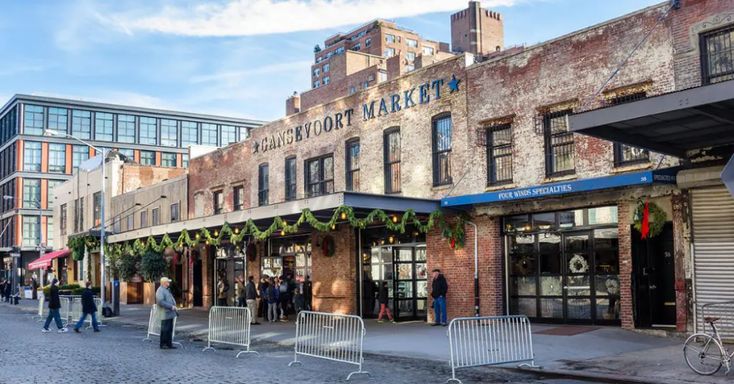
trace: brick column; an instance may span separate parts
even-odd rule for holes
[[[629,201],[620,201],[618,205],[618,229],[619,251],[619,269],[620,291],[620,316],[622,328],[629,329],[634,329],[633,306],[633,299],[631,282],[632,280],[632,264],[631,241],[631,228],[634,211],[634,203]]]
[[[688,195],[685,193],[681,194],[675,194],[671,197],[673,229],[674,245],[675,291],[676,311],[676,330],[684,333],[687,329],[689,305],[688,307],[687,292],[688,286],[685,276],[686,261],[689,253],[689,243],[686,237],[686,222],[684,219],[687,209]]]

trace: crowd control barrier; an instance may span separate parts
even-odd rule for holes
[[[81,296],[75,295],[60,295],[60,306],[59,310],[60,316],[65,327],[73,323],[74,319],[74,301],[78,299],[79,301],[81,298]],[[79,311],[82,309],[80,307]]]
[[[520,364],[535,367],[531,328],[529,320],[526,316],[518,315],[516,316],[479,317],[470,317],[456,318],[451,321],[448,328],[448,333],[450,349],[450,360],[452,371],[452,376],[447,382],[463,383],[456,376],[456,369],[461,368],[512,363],[526,363]]]
[[[151,336],[155,336],[160,338],[161,325],[161,321],[157,318],[158,305],[154,304],[151,308],[149,319],[147,334],[143,341],[152,341]],[[183,345],[179,342],[175,342],[175,335],[177,316],[173,320],[172,340],[172,344],[176,344],[183,348]]]
[[[358,371],[351,372],[347,377],[349,381],[354,374],[370,374],[362,370],[363,360],[363,340],[366,332],[363,320],[358,316],[305,311],[300,311],[296,321],[296,338],[294,350],[294,361],[288,364],[292,366],[303,362],[297,360],[299,355],[346,363],[358,366]]]
[[[237,346],[245,348],[237,353],[236,358],[245,353],[251,353],[258,354],[258,352],[250,350],[251,338],[250,339],[251,327],[251,312],[249,308],[243,307],[234,307],[214,306],[210,308],[208,324],[208,341],[207,346],[201,351],[214,350],[212,343]]]

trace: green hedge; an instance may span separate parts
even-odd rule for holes
[[[71,284],[69,285],[63,285],[59,287],[59,295],[81,295],[85,289],[76,284]],[[50,294],[50,286],[46,286],[43,290],[43,293],[47,298]],[[95,295],[100,296],[100,287],[92,287],[92,291],[93,291]]]

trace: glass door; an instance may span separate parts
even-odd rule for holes
[[[416,307],[415,302],[416,290],[414,276],[415,276],[413,254],[413,248],[403,247],[393,247],[395,275],[395,315],[396,319],[411,319],[415,318]]]
[[[574,232],[563,235],[565,260],[564,264],[565,272],[565,283],[563,289],[565,294],[564,307],[565,317],[568,322],[590,322],[592,319],[592,295],[591,278],[593,267],[593,261],[591,255],[591,236],[590,232]]]

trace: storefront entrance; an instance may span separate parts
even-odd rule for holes
[[[245,279],[246,263],[245,254],[237,251],[234,247],[226,245],[216,249],[215,265],[212,282],[213,282],[214,302],[217,303],[219,292],[216,286],[221,278],[226,284],[229,290],[224,294],[227,306],[232,306],[236,305],[235,300],[235,283],[241,279]]]
[[[269,256],[262,259],[261,267],[263,276],[274,277],[291,276],[299,282],[304,281],[306,277],[311,275],[312,253],[312,245],[309,236],[301,236],[297,237],[271,240]]]
[[[635,324],[636,328],[661,327],[676,327],[676,311],[674,254],[673,227],[672,223],[668,221],[663,228],[662,233],[655,237],[642,240],[639,232],[632,228],[633,291],[635,300],[634,304]]]
[[[619,324],[619,268],[617,219],[616,207],[603,207],[578,210],[515,216],[504,218],[510,314],[523,314],[533,319],[551,322],[607,324]]]
[[[388,285],[389,306],[396,320],[425,320],[428,293],[427,284],[426,250],[425,243],[412,243],[414,244],[384,245],[371,247],[369,260],[365,267],[366,274],[363,284],[366,298],[363,310],[365,317],[376,317],[379,312],[379,303],[372,298],[377,296],[382,282],[386,281]],[[371,283],[372,287],[368,287]]]

